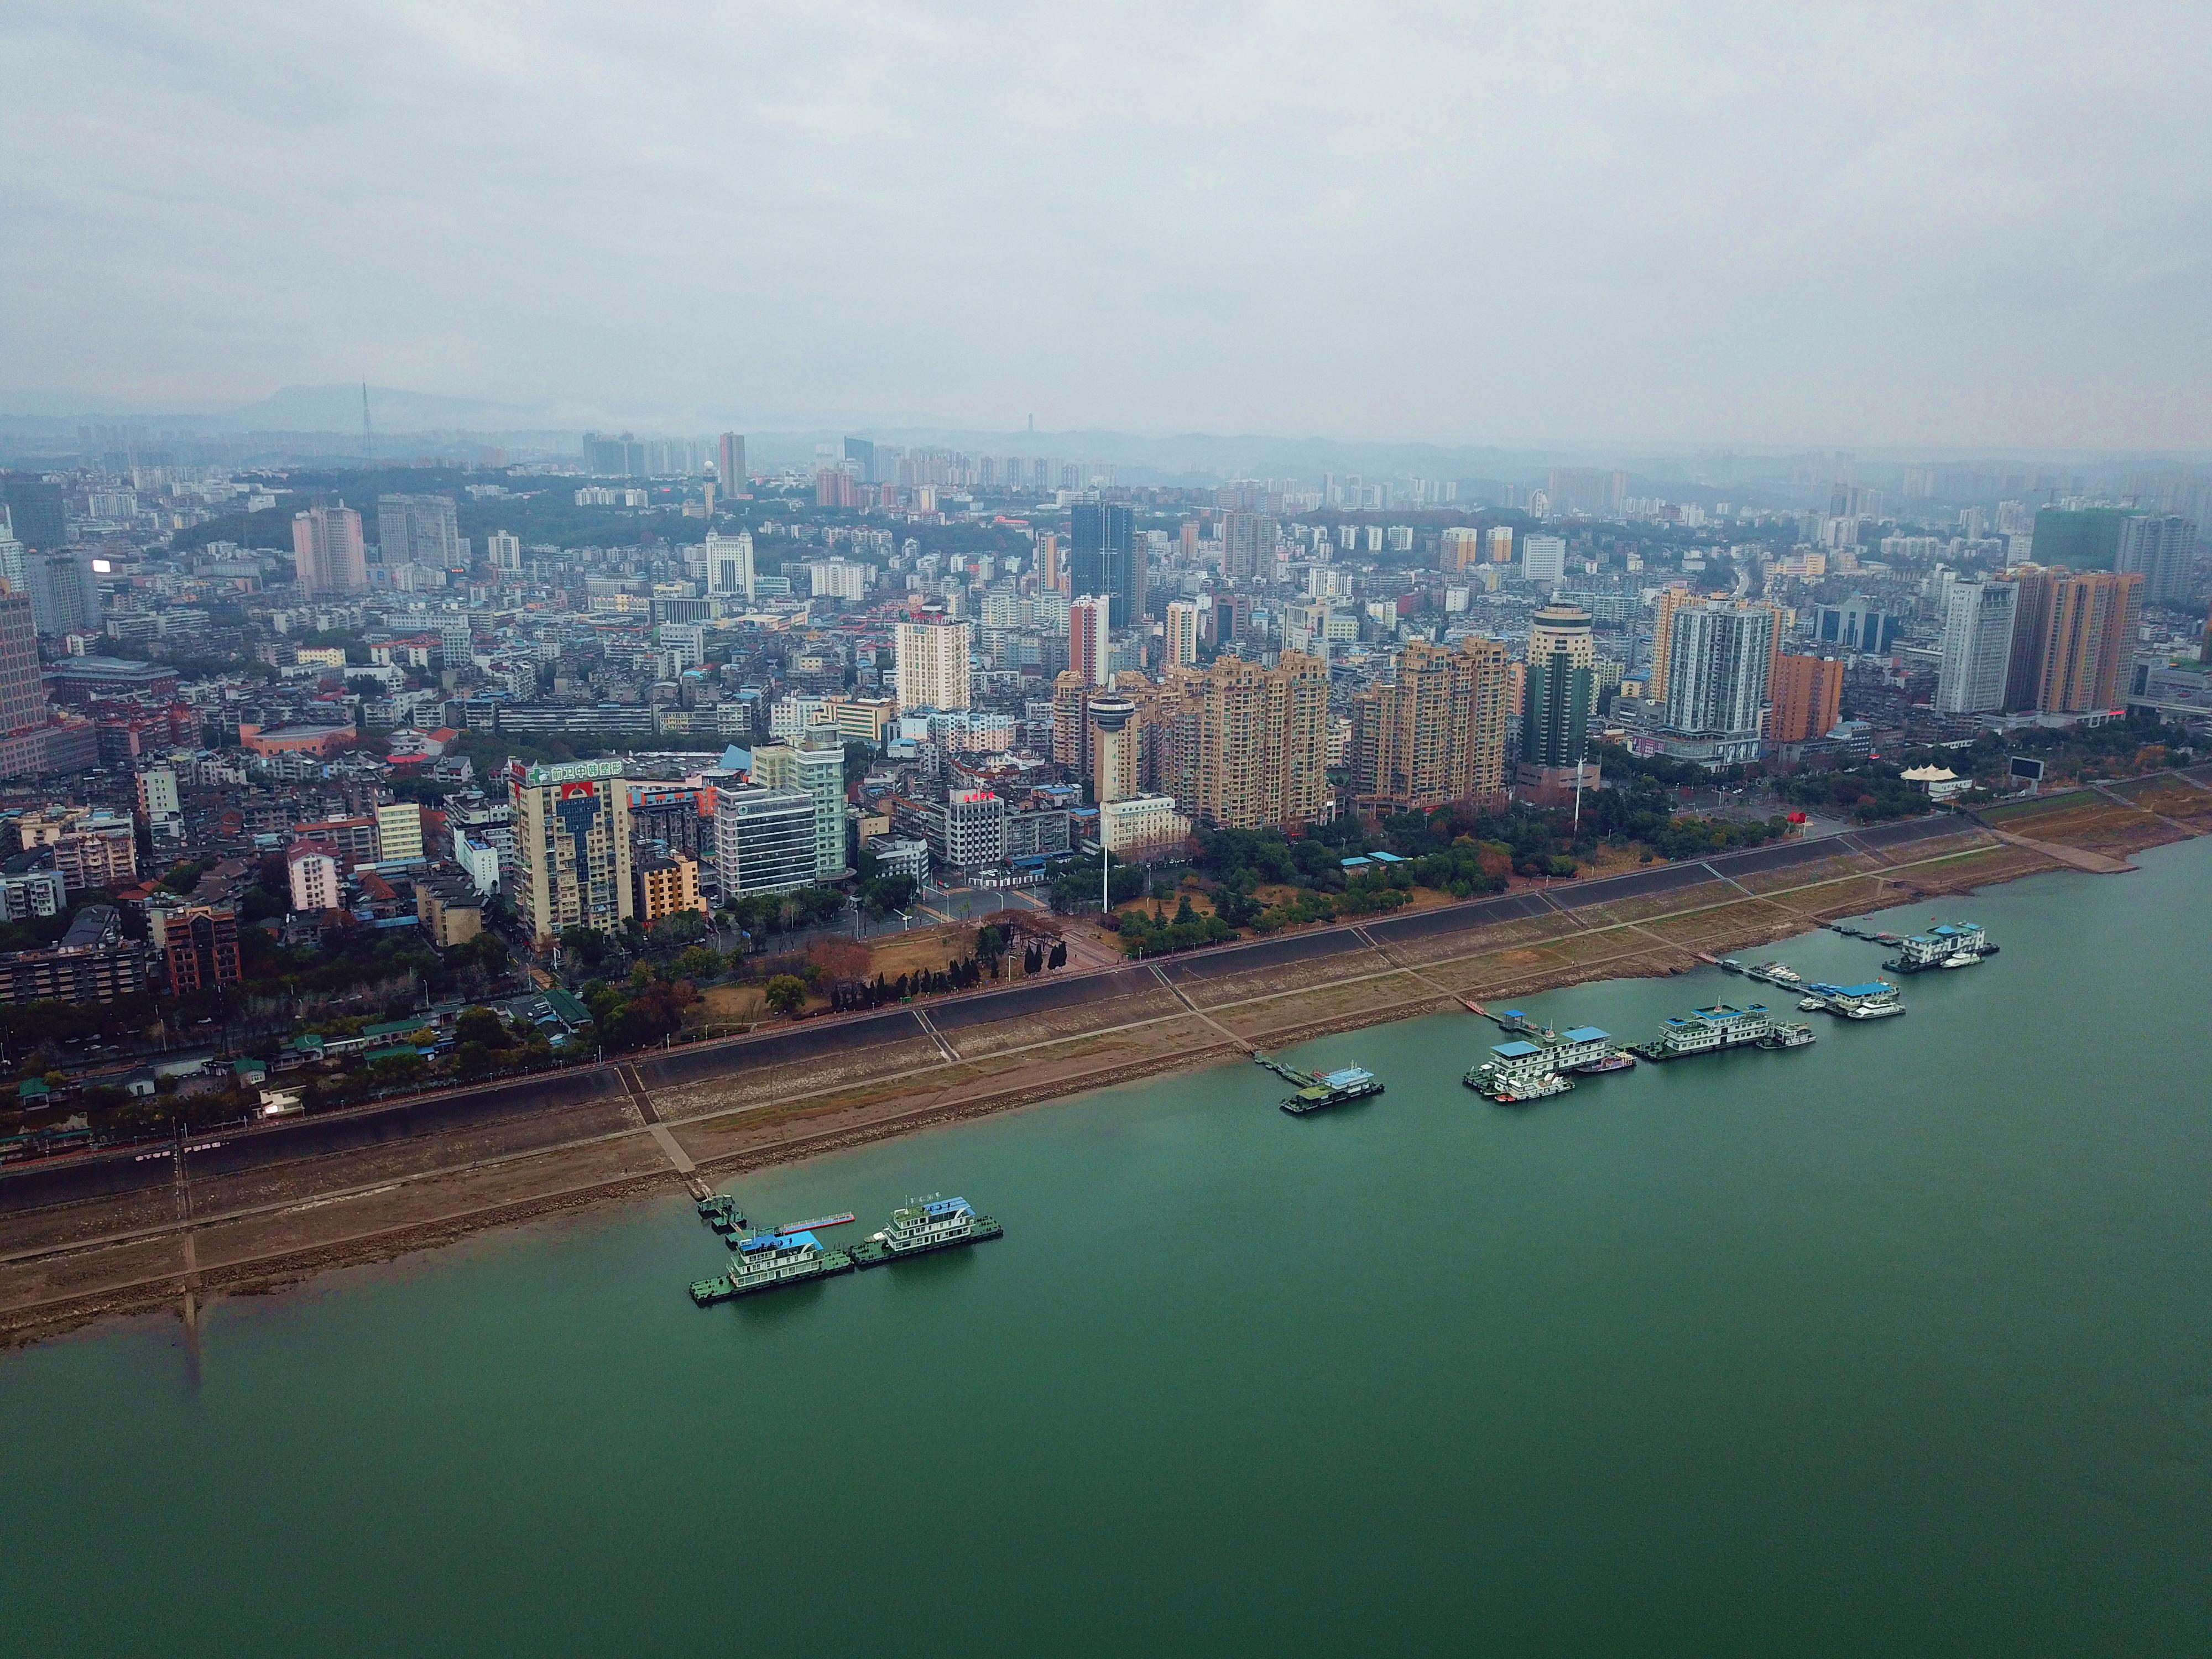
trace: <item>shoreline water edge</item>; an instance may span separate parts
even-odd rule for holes
[[[1840,918],[2068,869],[2125,871],[2128,854],[2212,832],[2212,786],[2203,786],[2205,813],[2183,821],[2112,797],[2036,816],[2033,839],[1962,817],[1922,821],[1911,835],[1800,844],[1794,857],[1733,869],[1729,860],[1652,867],[1664,878],[1624,884],[1625,897],[1575,889],[1400,916],[1055,982],[1033,998],[993,998],[896,1011],[859,1036],[833,1025],[792,1027],[777,1044],[639,1058],[600,1068],[596,1091],[516,1114],[172,1181],[163,1153],[157,1183],[0,1209],[0,1346],[28,1345],[108,1317],[176,1309],[190,1328],[208,1297],[268,1292],[335,1268],[433,1249],[486,1230],[676,1188],[697,1196],[746,1172],[942,1125],[1437,1012],[1599,981],[1686,973],[1728,951],[1773,943]]]

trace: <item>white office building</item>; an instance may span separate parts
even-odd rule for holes
[[[803,732],[794,742],[761,746],[753,751],[752,779],[755,784],[772,790],[803,793],[814,803],[813,840],[817,854],[812,879],[822,882],[836,881],[846,875],[846,803],[843,744],[833,731],[816,726]]]
[[[717,788],[714,847],[716,869],[724,903],[752,895],[807,886],[816,880],[815,799],[804,791],[738,787]]]
[[[751,536],[743,533],[732,538],[723,538],[710,530],[702,549],[700,558],[705,568],[708,595],[711,598],[751,600],[757,592]]]
[[[1564,581],[1565,575],[1566,542],[1558,536],[1531,535],[1523,538],[1523,575],[1530,583],[1557,584]]]
[[[1668,755],[1716,767],[1757,759],[1769,692],[1769,672],[1776,641],[1777,613],[1765,606],[1712,602],[1680,606],[1672,616],[1662,743]]]
[[[1201,621],[1206,607],[1195,599],[1175,599],[1167,607],[1165,645],[1165,665],[1194,665],[1198,660]]]
[[[1970,714],[1999,711],[2003,707],[2011,655],[2012,639],[2020,586],[2013,582],[1958,580],[1950,583],[1944,595],[1944,622],[1935,708],[1940,713]]]
[[[865,564],[835,557],[830,560],[809,562],[802,567],[809,580],[811,596],[856,602],[864,599],[872,568]]]
[[[15,868],[0,869],[0,916],[9,921],[60,915],[68,902],[65,878],[54,866],[51,853],[19,853],[6,861]]]
[[[1192,832],[1190,819],[1179,811],[1173,796],[1147,793],[1132,795],[1104,802],[1099,808],[1101,840],[1108,852],[1117,857],[1140,858],[1148,854],[1179,849],[1188,842]]]
[[[378,855],[380,862],[419,862],[424,858],[421,807],[410,801],[378,806],[376,810]]]
[[[330,853],[307,848],[295,849],[287,860],[292,910],[315,913],[341,908],[341,894],[338,864]]]
[[[894,636],[896,696],[902,713],[924,708],[944,710],[966,709],[972,705],[969,659],[972,643],[973,625],[963,622],[927,622],[897,623]]]

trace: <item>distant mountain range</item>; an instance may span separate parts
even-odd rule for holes
[[[410,447],[455,454],[483,440],[542,453],[573,452],[581,430],[635,431],[641,438],[703,438],[721,428],[744,431],[755,467],[807,466],[823,446],[836,452],[847,434],[908,447],[946,447],[972,453],[1113,464],[1156,481],[1360,474],[1373,478],[1413,477],[1465,481],[1540,481],[1552,465],[1625,467],[1640,481],[1668,483],[1702,475],[1716,481],[1787,478],[1786,447],[1527,443],[1506,446],[1342,439],[1318,435],[1188,434],[1155,435],[1108,430],[1000,431],[937,426],[925,416],[758,410],[739,417],[695,407],[644,418],[611,416],[590,404],[500,402],[370,386],[367,398],[379,455]],[[58,390],[0,391],[0,436],[52,454],[74,447],[79,427],[130,422],[158,433],[191,432],[207,440],[277,434],[336,440],[339,453],[361,433],[362,392],[359,384],[287,386],[256,402],[226,409],[191,408]],[[2047,452],[1918,450],[1886,453],[1881,461],[2017,459],[2048,462],[2061,458]],[[2202,461],[2203,456],[2142,456],[2150,465]],[[312,453],[331,453],[331,442],[302,446]],[[2094,458],[2109,465],[2124,458],[2108,454]],[[1879,453],[1861,448],[1862,465]]]
[[[404,437],[441,434],[568,443],[583,428],[636,429],[641,436],[705,436],[720,424],[748,432],[755,465],[805,464],[821,444],[836,445],[848,434],[906,447],[945,447],[974,453],[1115,464],[1151,473],[1214,477],[1302,475],[1330,469],[1463,477],[1557,459],[1559,452],[1399,443],[1349,442],[1325,438],[1194,434],[1155,436],[1097,429],[1061,432],[1000,432],[938,427],[910,416],[890,424],[858,418],[835,425],[836,415],[783,413],[727,422],[702,419],[696,413],[656,422],[618,422],[585,409],[448,397],[371,386],[367,397],[373,434],[397,444]],[[156,432],[186,430],[204,437],[257,433],[354,436],[362,428],[362,388],[343,386],[290,386],[252,404],[218,410],[133,403],[110,398],[56,391],[0,392],[0,432],[74,437],[79,426],[142,422]]]
[[[142,422],[212,434],[236,432],[357,433],[362,422],[362,388],[356,386],[289,386],[253,403],[225,410],[137,403],[64,391],[0,392],[0,421],[20,427],[63,430],[86,422]],[[569,411],[372,386],[368,391],[372,428],[391,432],[552,430],[575,429],[575,416]]]

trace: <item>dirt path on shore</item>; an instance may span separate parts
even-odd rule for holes
[[[1252,966],[1232,956],[1179,957],[1046,1006],[999,1017],[988,1005],[933,1004],[908,1039],[749,1066],[737,1054],[726,1071],[689,1077],[641,1062],[624,1070],[621,1115],[578,1109],[572,1139],[509,1147],[501,1135],[431,1136],[276,1166],[235,1186],[198,1181],[189,1217],[156,1212],[136,1194],[0,1215],[0,1342],[27,1342],[100,1316],[266,1290],[349,1263],[377,1260],[448,1243],[469,1233],[647,1193],[678,1192],[837,1149],[1437,1010],[1607,978],[1686,972],[1705,957],[1774,942],[1820,921],[2039,873],[2074,862],[1963,821],[1956,830],[1882,853],[1838,839],[1832,853],[1739,879],[1699,866],[1671,890],[1578,908],[1569,889],[1527,915],[1380,939],[1361,927],[1301,959],[1295,943]],[[2171,818],[2139,808],[2144,845],[2172,839]],[[2116,851],[2107,819],[2097,851]]]

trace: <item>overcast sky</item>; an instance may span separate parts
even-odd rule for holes
[[[287,384],[351,381],[536,404],[671,431],[813,413],[1012,428],[1022,424],[1535,442],[2211,447],[2212,4],[963,4],[357,3],[353,0],[4,0],[0,17],[0,394],[47,387],[185,405],[249,402]]]

